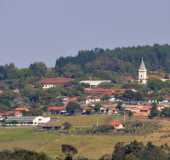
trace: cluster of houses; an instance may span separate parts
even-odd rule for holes
[[[88,86],[84,88],[84,93],[86,93],[87,97],[83,100],[79,100],[79,97],[67,97],[63,98],[63,105],[48,106],[48,112],[51,114],[66,114],[66,107],[69,102],[77,102],[81,105],[83,114],[92,112],[93,114],[93,109],[96,104],[101,104],[100,111],[100,113],[109,114],[118,114],[118,110],[116,107],[118,103],[120,100],[115,98],[116,96],[117,95],[122,94],[128,90],[129,89],[115,88],[103,88],[98,86],[103,83],[111,83],[111,81],[107,80],[83,80],[85,81],[80,81],[81,84],[85,84]],[[151,102],[143,103],[145,102],[139,103],[140,102],[133,104],[124,103],[125,111],[129,111],[133,113],[134,116],[139,117],[147,117],[150,113],[152,107]],[[41,81],[41,82],[43,89],[46,89],[51,88],[57,86],[66,86],[72,83],[74,79],[67,78],[63,78],[57,77],[59,78],[48,78]],[[144,64],[143,59],[142,61],[139,70],[139,75],[140,83],[144,84],[147,82],[146,75],[146,68]],[[165,101],[164,99],[164,103],[160,104],[159,105],[159,109],[162,109],[168,106],[166,105],[169,104],[169,100]],[[107,101],[102,99],[103,97],[104,96],[110,97]],[[132,91],[137,92],[132,89],[131,88]],[[143,77],[143,82],[142,80]]]
[[[95,112],[95,106],[100,103],[99,113],[104,114],[114,115],[115,114],[119,114],[118,104],[121,100],[116,98],[116,96],[124,93],[129,89],[119,88],[105,88],[100,84],[108,84],[112,82],[109,80],[84,80],[79,82],[80,84],[84,84],[84,92],[86,96],[83,100],[78,96],[66,97],[62,98],[62,103],[59,105],[51,105],[47,107],[48,113],[51,114],[58,114],[67,115],[66,106],[71,102],[75,102],[80,104],[82,110],[81,113],[84,114],[91,114]],[[36,125],[45,124],[50,121],[50,117],[36,116],[24,116],[24,112],[29,112],[29,107],[18,107],[13,110],[5,112],[0,112],[0,118],[1,122],[5,122],[8,126],[13,124],[18,125]],[[150,113],[152,107],[151,102],[144,102],[140,103],[138,102],[133,104],[125,102],[123,102],[124,111],[133,113],[133,116],[140,117],[147,117]],[[40,83],[43,89],[45,90],[59,86],[63,86],[65,87],[72,86],[74,79],[65,77],[57,77],[53,78],[46,78],[41,80]],[[145,85],[148,79],[147,72],[143,59],[142,58],[141,64],[138,71],[138,83]],[[166,100],[158,105],[158,109],[161,110],[169,105],[170,97],[165,97]],[[113,123],[114,127],[122,128],[120,122],[114,121]],[[134,80],[131,76],[126,78],[131,81]],[[19,93],[19,90],[14,90],[15,93]],[[103,98],[103,97],[107,97],[107,100]]]

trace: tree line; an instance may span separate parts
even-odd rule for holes
[[[56,60],[55,70],[60,75],[67,75],[75,77],[78,76],[84,76],[82,75],[88,76],[88,75],[96,77],[105,78],[113,78],[114,80],[114,75],[126,74],[130,74],[134,75],[137,73],[137,69],[139,66],[141,58],[143,57],[145,62],[148,69],[148,70],[155,71],[162,70],[168,73],[170,73],[170,45],[166,44],[167,45],[160,45],[156,44],[152,46],[143,46],[131,47],[111,49],[104,49],[98,48],[91,50],[87,50],[79,51],[78,55],[74,57],[62,57]]]

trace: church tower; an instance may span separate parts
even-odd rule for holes
[[[147,70],[144,63],[143,58],[141,60],[140,68],[139,66],[138,73],[138,83],[141,84],[146,84],[147,82],[147,78],[148,80],[147,75]]]

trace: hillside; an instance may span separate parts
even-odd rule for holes
[[[56,60],[56,64],[55,68],[57,73],[60,75],[75,77],[85,77],[90,76],[99,77],[104,79],[107,78],[111,78],[115,77],[114,75],[128,74],[132,75],[136,75],[138,66],[139,66],[140,61],[141,57],[143,57],[147,67],[149,71],[156,71],[161,70],[165,72],[170,73],[170,45],[160,45],[156,44],[152,46],[140,46],[136,47],[118,48],[112,50],[110,49],[103,49],[97,48],[93,50],[85,50],[79,51],[78,55],[74,57],[62,57]]]

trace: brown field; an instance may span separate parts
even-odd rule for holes
[[[151,141],[158,145],[166,143],[170,144],[170,120],[158,120],[154,123],[159,123],[163,126],[159,130],[153,133],[146,135],[141,135],[137,136],[131,135],[90,135],[86,136],[72,135],[58,135],[53,132],[38,132],[31,128],[0,128],[0,149],[4,149],[23,148],[33,150],[40,152],[44,152],[48,154],[52,157],[54,157],[61,154],[60,148],[61,144],[70,144],[75,146],[79,150],[79,154],[89,157],[91,159],[97,159],[104,154],[113,152],[113,146],[118,142],[123,142],[127,143],[133,140],[143,141],[145,143]],[[60,122],[67,121],[77,126],[82,125],[90,125],[90,121],[95,123],[97,119],[102,123],[108,123],[111,117],[105,116],[85,116],[81,117],[77,116],[75,117],[62,117]]]

